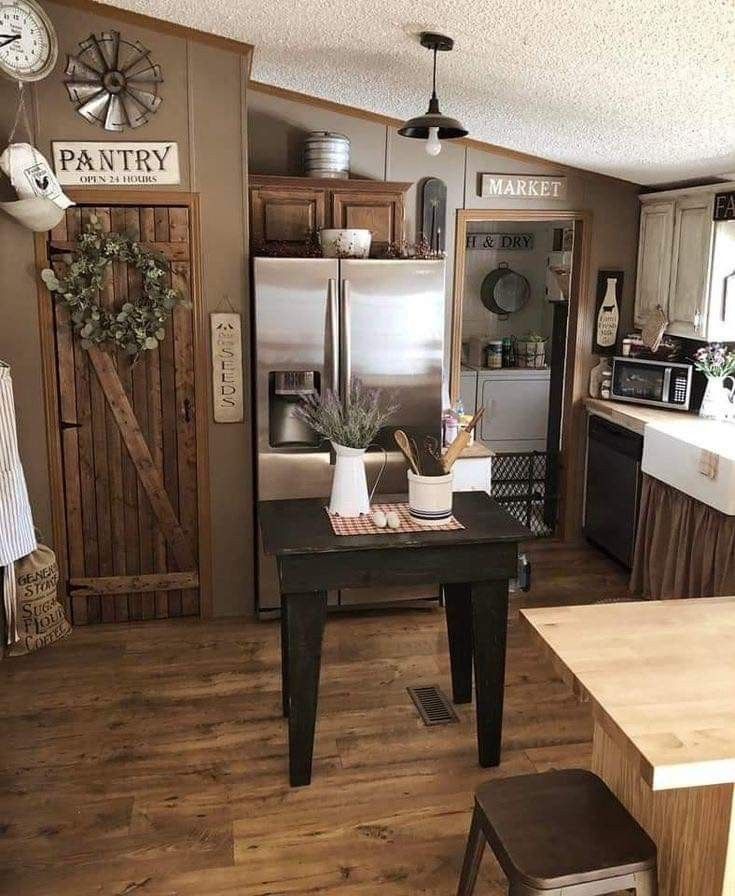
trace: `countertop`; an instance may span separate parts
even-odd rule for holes
[[[574,689],[593,703],[597,720],[630,758],[630,768],[637,770],[654,791],[735,782],[735,603],[735,597],[639,602],[522,610],[521,615],[537,641]]]
[[[647,406],[587,398],[585,402],[588,412],[608,420],[643,436],[642,471],[697,500],[729,516],[735,516],[735,423],[709,420],[692,413],[652,408]]]
[[[647,406],[587,397],[584,402],[589,412],[609,420],[623,427],[643,435],[646,424],[654,423],[658,424],[662,423],[675,425],[678,421],[689,424],[700,419],[695,413],[663,409]],[[735,435],[735,426],[732,433]]]
[[[521,377],[526,376],[531,377],[535,375],[537,378],[544,375],[549,376],[551,368],[547,366],[541,368],[521,367],[502,367],[498,368],[476,367],[463,362],[461,366],[460,374],[476,374],[484,376],[490,375],[493,376],[506,377],[510,375]]]
[[[495,457],[495,452],[482,443],[477,440],[464,448],[458,458],[467,459],[485,459]]]

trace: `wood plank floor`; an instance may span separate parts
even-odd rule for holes
[[[443,614],[440,608],[330,617],[326,630],[313,786],[294,790],[287,786],[286,726],[280,715],[278,624],[226,619],[208,623],[178,620],[80,628],[65,642],[34,655],[0,662],[3,710],[0,737],[0,893],[27,896],[272,896],[279,894],[430,894],[449,896],[455,892],[475,786],[493,775],[509,775],[590,762],[591,722],[587,708],[576,703],[521,630],[516,619],[519,606],[580,603],[627,596],[625,580],[618,567],[592,549],[548,546],[533,548],[534,588],[512,598],[502,766],[490,771],[477,767],[473,709],[459,707],[459,725],[424,728],[405,690],[407,685],[438,684],[449,693],[449,670]],[[506,893],[499,868],[486,853],[477,896],[499,896]]]

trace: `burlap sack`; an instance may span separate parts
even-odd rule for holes
[[[8,648],[8,653],[13,656],[26,654],[53,643],[71,633],[71,626],[66,619],[63,607],[58,600],[56,592],[59,577],[55,554],[47,545],[39,544],[36,550],[15,563],[18,609],[17,615],[19,640]]]

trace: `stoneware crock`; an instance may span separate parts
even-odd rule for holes
[[[427,476],[417,475],[409,468],[408,477],[409,511],[412,519],[424,526],[429,527],[446,524],[452,516],[453,472],[438,476]]]

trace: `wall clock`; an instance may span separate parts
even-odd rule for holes
[[[35,0],[0,0],[0,72],[16,80],[29,82],[40,80],[50,73],[57,59],[58,45],[55,30],[48,16]]]
[[[110,131],[121,131],[145,124],[161,103],[157,87],[163,81],[159,66],[152,61],[149,50],[137,41],[126,41],[116,30],[92,35],[80,43],[76,54],[68,56],[65,84],[71,100],[76,104],[77,112],[89,122]]]

